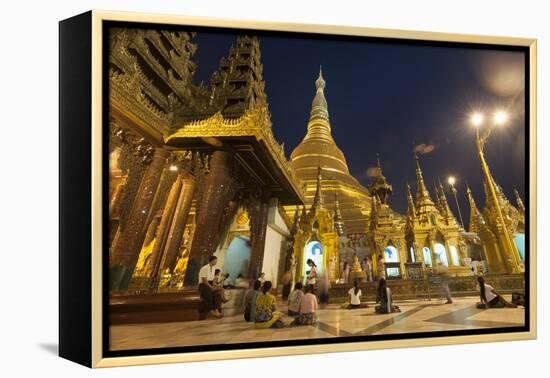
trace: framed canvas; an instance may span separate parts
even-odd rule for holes
[[[306,24],[290,24],[161,15],[92,11],[60,22],[60,356],[90,367],[114,366],[529,339],[536,337],[536,40],[528,39]]]

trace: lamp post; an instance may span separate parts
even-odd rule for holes
[[[451,188],[451,191],[453,195],[457,208],[460,221],[462,228],[466,229],[463,220],[459,203],[457,197],[457,190],[454,184],[455,184],[456,180],[453,176],[448,177],[448,182]]]
[[[502,212],[488,165],[485,159],[483,150],[486,142],[491,133],[492,129],[491,126],[483,128],[483,132],[480,134],[480,129],[484,121],[484,116],[480,113],[474,113],[471,118],[472,125],[476,128],[476,145],[483,172],[485,176],[489,192],[496,208],[499,225],[501,227],[504,234],[504,243],[511,259],[509,260],[502,256],[501,257],[505,264],[509,265],[513,273],[519,273],[520,270],[516,254],[516,249],[510,238]],[[508,121],[508,115],[503,111],[498,111],[494,114],[493,125],[498,126],[502,126]]]

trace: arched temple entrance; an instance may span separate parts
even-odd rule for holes
[[[247,275],[251,255],[250,236],[236,236],[230,243],[225,256],[222,271],[230,274],[229,280],[231,284],[234,284],[235,280],[239,274]]]
[[[320,241],[316,240],[312,240],[306,244],[304,252],[303,267],[304,265],[304,275],[308,273],[305,273],[310,270],[306,263],[308,259],[313,260],[317,267],[317,272],[321,273],[324,269],[324,250],[323,245]]]
[[[450,266],[449,265],[445,246],[443,244],[439,243],[435,243],[434,248],[435,246],[435,255],[440,262],[446,267]]]
[[[432,265],[432,261],[430,248],[426,247],[423,248],[423,253],[424,263],[425,265],[431,267]]]

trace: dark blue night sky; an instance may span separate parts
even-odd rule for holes
[[[466,222],[469,216],[465,187],[466,180],[471,187],[479,207],[484,205],[481,168],[476,153],[473,128],[468,123],[470,114],[477,110],[488,111],[487,117],[497,108],[508,109],[511,121],[505,128],[494,131],[484,152],[494,176],[514,204],[513,188],[517,188],[524,199],[525,163],[524,98],[523,84],[524,54],[518,52],[418,45],[390,44],[371,41],[300,38],[279,36],[260,36],[264,78],[275,136],[279,142],[284,142],[287,158],[305,134],[312,100],[315,93],[315,81],[322,64],[333,137],[345,154],[351,173],[366,186],[370,182],[366,171],[373,166],[379,153],[384,174],[395,189],[389,204],[401,214],[406,210],[405,181],[415,189],[415,173],[413,151],[414,145],[427,144],[435,146],[431,153],[420,155],[425,181],[433,197],[433,181],[439,177],[445,184],[449,175],[455,175],[463,214]],[[230,47],[235,41],[236,35],[199,32],[195,39],[199,47],[194,58],[198,65],[195,81],[209,83],[210,76],[218,67],[220,58],[227,55]],[[455,206],[448,192],[448,198],[456,216]]]

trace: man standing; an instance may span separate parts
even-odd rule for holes
[[[447,267],[442,264],[439,260],[437,263],[437,269],[436,271],[439,276],[441,284],[441,288],[443,296],[445,296],[447,300],[445,304],[451,304],[453,303],[450,290],[448,281],[449,281],[448,271]]]
[[[221,302],[220,289],[214,286],[215,268],[217,261],[217,256],[210,256],[207,264],[202,267],[199,272],[199,283],[198,287],[200,294],[205,306],[205,310],[215,317],[218,318],[222,317],[221,311]]]

